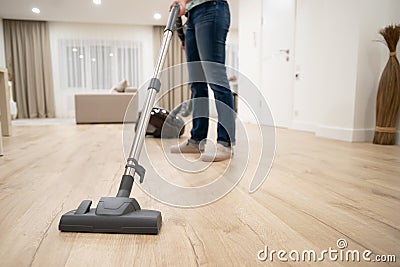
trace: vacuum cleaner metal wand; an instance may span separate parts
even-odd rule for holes
[[[162,68],[164,64],[174,29],[176,18],[179,12],[179,5],[175,4],[172,10],[166,27],[164,31],[163,39],[156,66],[147,93],[144,107],[142,111],[142,116],[139,118],[137,130],[125,169],[124,176],[122,176],[127,178],[121,181],[120,188],[117,196],[129,197],[133,184],[133,180],[128,177],[132,174],[132,178],[141,166],[137,163],[142,149],[147,127],[149,122],[151,111],[154,106],[156,95],[159,92],[161,84],[159,80]],[[143,180],[143,174],[138,174],[141,175],[141,183]],[[133,168],[134,173],[131,173]]]
[[[155,102],[156,95],[160,90],[161,86],[160,79],[160,72],[164,63],[180,7],[176,2],[170,13],[167,25],[165,29],[161,48],[156,67],[152,78],[149,85],[144,107],[140,118],[135,136],[118,192],[117,197],[102,197],[99,202],[96,208],[90,208],[92,200],[83,200],[77,209],[68,212],[61,217],[59,224],[59,230],[65,232],[84,232],[117,233],[152,234],[158,234],[162,223],[161,211],[151,210],[143,210],[135,199],[129,197],[131,192],[134,181],[134,175],[137,174],[140,178],[140,182],[144,180],[145,170],[137,161],[140,155],[149,121],[150,115]]]
[[[134,139],[132,148],[131,149],[129,158],[133,158],[138,159],[140,155],[142,148],[147,127],[150,116],[151,111],[154,105],[156,95],[158,92],[156,88],[149,88],[145,101],[145,105],[142,112],[143,115],[139,118],[137,132]],[[160,76],[160,70],[164,64],[172,35],[172,31],[167,29],[166,29],[164,33],[162,44],[162,49],[160,52],[158,60],[154,74],[152,80],[155,79],[159,80]],[[130,174],[131,168],[127,167],[125,172],[126,176]]]

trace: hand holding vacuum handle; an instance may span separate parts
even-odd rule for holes
[[[178,16],[180,12],[180,6],[178,2],[175,2],[171,10],[165,30],[165,31],[168,30],[173,32],[175,29],[175,23]]]
[[[180,17],[184,15],[185,15],[186,11],[186,3],[191,1],[193,0],[173,0],[171,4],[170,5],[169,11],[171,11],[174,5],[177,4],[180,6],[180,9],[178,13],[178,17]]]

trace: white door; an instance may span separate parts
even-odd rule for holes
[[[262,41],[262,79],[261,90],[266,98],[273,115],[276,127],[291,127],[293,99],[292,101],[294,82],[294,48],[295,20],[296,0],[263,0]]]

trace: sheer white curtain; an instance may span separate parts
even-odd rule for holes
[[[140,60],[141,46],[139,42],[129,41],[95,40],[59,39],[59,56],[61,79],[61,87],[68,89],[101,90],[109,89],[119,81],[126,79],[131,86],[139,87],[140,67]]]
[[[141,43],[136,41],[95,40],[70,38],[72,39],[64,38],[57,41],[58,51],[57,55],[59,84],[56,91],[56,113],[57,117],[74,117],[74,95],[81,92],[92,93],[109,92],[113,85],[123,80],[127,80],[130,86],[139,87],[141,72],[140,64],[141,60]]]

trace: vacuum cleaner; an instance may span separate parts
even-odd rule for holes
[[[146,234],[158,234],[162,224],[162,217],[160,211],[142,209],[135,198],[130,198],[130,195],[134,181],[135,173],[140,179],[142,184],[145,174],[145,168],[138,163],[151,113],[155,102],[156,94],[160,91],[161,85],[160,78],[161,68],[163,67],[180,8],[176,2],[170,12],[166,27],[164,31],[162,43],[154,73],[149,85],[144,106],[142,110],[142,115],[138,121],[138,126],[120,185],[119,190],[116,197],[102,197],[99,202],[96,208],[91,208],[92,200],[83,200],[77,209],[68,212],[61,217],[59,224],[59,230],[63,232],[86,232],[109,233]]]
[[[181,117],[177,114],[181,108],[180,109],[181,105],[178,105],[179,110],[175,109],[170,112],[163,108],[159,107],[155,107],[152,109],[148,125],[146,132],[146,136],[151,136],[155,138],[178,138],[183,135],[185,128],[185,123]],[[139,119],[140,119],[142,112],[139,112]],[[137,131],[138,125],[135,126],[135,131]]]
[[[178,114],[182,115],[184,117],[188,117],[192,110],[191,103],[191,99],[182,103],[175,108],[170,112],[167,109],[159,107],[153,107],[146,132],[146,136],[151,136],[155,138],[178,138],[183,135],[185,128],[185,123],[181,117]],[[181,41],[183,47],[185,44],[185,40],[184,25],[181,17],[177,17],[176,22],[176,29],[178,36]],[[137,131],[138,124],[135,125],[135,131]],[[142,113],[143,112],[139,112],[139,120]]]

